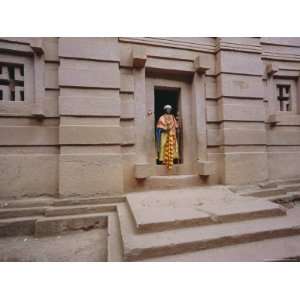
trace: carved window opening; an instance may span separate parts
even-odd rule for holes
[[[277,99],[280,103],[280,111],[290,111],[292,110],[291,105],[291,87],[290,85],[278,84],[277,87]]]
[[[171,114],[173,114],[179,126],[179,127],[176,131],[176,137],[178,148],[178,157],[174,159],[174,164],[179,164],[183,163],[183,159],[182,155],[183,151],[183,145],[182,141],[183,141],[182,133],[180,109],[180,90],[181,89],[177,88],[155,87],[154,92],[154,98],[155,104],[154,102],[155,127],[154,125],[155,131],[155,136],[157,151],[157,155],[156,164],[164,164],[159,158],[160,157],[159,152],[160,143],[159,141],[157,129],[156,127],[159,119],[165,112],[164,108],[167,104],[172,106],[172,110]]]
[[[0,99],[10,101],[24,101],[24,65],[18,64],[0,63]]]

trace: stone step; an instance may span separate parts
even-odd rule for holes
[[[282,180],[277,180],[276,182],[279,184],[300,184],[300,178],[294,178],[296,179]]]
[[[140,182],[139,187],[144,189],[145,190],[151,190],[172,189],[185,188],[204,185],[199,175],[175,175],[171,176],[151,176],[144,180]]]
[[[45,210],[45,216],[49,217],[54,216],[74,215],[81,214],[87,214],[105,212],[109,212],[116,211],[116,205],[110,204],[102,204],[100,205],[80,205],[66,206],[62,206],[50,207]]]
[[[283,188],[275,188],[263,189],[259,189],[257,188],[250,192],[250,191],[240,193],[240,195],[245,196],[253,197],[257,197],[261,198],[282,195],[286,194],[288,192]]]
[[[264,189],[274,188],[278,188],[278,183],[274,182],[263,182],[258,184],[259,188]]]
[[[112,197],[90,198],[66,198],[62,199],[49,197],[37,198],[30,198],[14,200],[10,199],[11,200],[3,200],[5,199],[0,200],[0,209],[17,208],[43,207],[52,206],[67,206],[76,205],[109,204],[124,202],[127,198],[124,196],[110,196]]]
[[[288,194],[291,194],[293,196],[293,200],[291,201],[296,201],[294,202],[300,201],[300,192],[292,192]]]
[[[175,255],[151,258],[142,260],[146,262],[217,262],[251,262],[274,261],[288,261],[292,258],[300,256],[300,235],[296,235],[294,236],[270,239],[235,245],[227,246],[199,251],[191,252]]]
[[[100,213],[86,214],[63,216],[59,216],[49,217],[36,215],[34,216],[26,217],[8,218],[0,219],[0,237],[8,236],[27,235],[45,236],[60,233],[66,231],[76,230],[80,229],[87,230],[95,228],[107,228],[107,217],[109,213],[106,213]]]
[[[36,207],[14,208],[4,208],[0,209],[0,219],[9,218],[13,218],[43,215],[48,217],[53,216],[71,215],[82,214],[88,214],[101,212],[105,212],[116,211],[116,204],[102,204],[100,205],[79,205],[67,206],[45,207]]]
[[[95,214],[86,214],[71,216],[40,217],[36,219],[35,226],[34,234],[39,237],[44,236],[56,234],[67,231],[77,230],[81,229],[86,230],[97,228],[107,228],[108,218],[107,214],[103,213],[99,213]]]
[[[59,199],[55,199],[53,202],[53,206],[63,206],[80,205],[105,204],[110,204],[123,202],[126,200],[126,196],[122,195],[120,196],[110,196],[98,198],[75,198]]]
[[[47,208],[45,207],[28,207],[24,208],[8,208],[0,209],[0,219],[12,218],[25,217],[35,216],[40,215],[44,215],[45,212]]]
[[[123,251],[121,237],[120,226],[118,217],[116,212],[112,213],[110,213],[108,219],[108,225],[107,229],[108,233],[107,242],[107,261],[110,262],[121,262],[123,259]]]
[[[203,199],[198,202],[193,199],[190,199],[186,193],[183,193],[183,199],[174,199],[169,192],[157,195],[153,192],[137,193],[129,194],[127,200],[128,205],[134,219],[136,228],[138,232],[151,232],[167,230],[186,227],[208,225],[221,223],[236,222],[243,220],[281,216],[286,215],[286,210],[280,205],[267,201],[237,197],[229,200],[215,199]],[[155,199],[155,195],[160,198]],[[179,189],[176,193],[180,193]]]
[[[16,236],[21,235],[30,235],[34,234],[35,227],[35,223],[39,216],[32,216],[30,217],[9,218],[0,220],[0,237]]]
[[[262,198],[258,198],[256,199],[260,199],[264,201],[269,201],[275,203],[282,204],[291,202],[295,200],[296,196],[292,193],[286,193],[288,194],[272,196]]]
[[[38,207],[42,207],[51,206],[53,203],[55,199],[56,198],[26,198],[28,199],[10,200],[1,200],[0,203],[0,207],[1,209],[16,208],[25,208]]]
[[[298,214],[295,218],[291,215],[273,218],[249,220],[235,223],[227,223],[223,224],[184,228],[160,232],[142,234],[137,231],[129,210],[126,204],[119,204],[118,209],[124,253],[123,252],[124,260],[131,261],[154,257],[183,253],[212,248],[220,247],[228,245],[238,244],[278,237],[290,236],[300,234],[300,221]]]
[[[281,185],[280,187],[286,191],[287,193],[292,192],[296,192],[300,191],[300,185],[298,184],[294,184],[296,185]]]
[[[245,185],[231,185],[227,186],[228,189],[235,193],[243,194],[247,194],[257,192],[261,192],[265,190],[276,190],[284,188],[286,186],[299,186],[300,182],[300,178],[294,178],[296,179],[282,180],[282,179],[266,181],[267,182],[261,182],[257,184]]]

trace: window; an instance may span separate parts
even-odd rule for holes
[[[291,111],[291,86],[286,84],[278,84],[277,87],[277,100],[279,101],[280,105],[280,111]]]
[[[24,101],[24,65],[18,64],[0,63],[0,100],[15,101]]]

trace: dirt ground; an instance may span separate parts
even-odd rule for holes
[[[69,232],[59,235],[49,237],[37,238],[33,236],[24,236],[0,238],[0,261],[8,261],[19,262],[23,261],[38,262],[70,262],[81,261],[85,262],[92,261],[106,261],[107,253],[107,231],[104,229],[95,229],[88,231],[77,231]]]

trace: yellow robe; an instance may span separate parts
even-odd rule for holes
[[[161,132],[158,156],[158,160],[162,162],[166,165],[168,169],[172,168],[174,159],[179,159],[179,155],[178,144],[176,136],[176,128],[178,128],[178,124],[174,116],[170,114],[163,114],[159,119],[156,127],[166,131]]]

